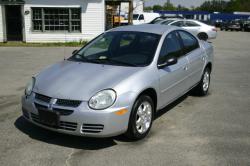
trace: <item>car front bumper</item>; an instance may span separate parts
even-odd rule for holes
[[[22,98],[22,107],[23,117],[30,122],[34,124],[43,128],[57,132],[62,133],[73,135],[91,137],[109,137],[119,135],[126,132],[128,127],[129,118],[130,114],[131,106],[125,106],[119,107],[115,106],[105,110],[93,110],[89,108],[87,102],[82,102],[79,107],[75,108],[68,108],[66,107],[54,106],[60,109],[68,109],[73,110],[72,114],[66,116],[60,115],[59,122],[59,127],[52,127],[48,125],[42,123],[39,119],[39,115],[38,110],[36,104],[47,106],[48,103],[36,100],[34,92],[32,95],[28,97],[24,96]],[[127,110],[126,114],[119,115],[115,113],[121,110]]]

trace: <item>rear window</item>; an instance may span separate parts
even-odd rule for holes
[[[192,21],[186,21],[185,25],[188,27],[199,27],[200,25]]]

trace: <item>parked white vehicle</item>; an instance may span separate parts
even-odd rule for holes
[[[194,35],[195,35],[200,39],[205,40],[205,41],[209,39],[215,39],[217,36],[217,31],[216,27],[212,26],[206,24],[196,20],[184,19],[169,19],[159,22],[156,23],[158,24],[171,25],[181,27],[187,30]]]
[[[160,14],[158,13],[147,13],[143,12],[145,13],[139,13],[133,14],[133,25],[137,25],[142,24],[149,23],[155,19],[155,18],[160,17]]]

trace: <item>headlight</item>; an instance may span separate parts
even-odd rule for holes
[[[35,79],[33,76],[32,78],[28,83],[25,90],[25,95],[27,96],[31,95],[32,92],[35,84]]]
[[[116,92],[114,90],[108,89],[109,90],[104,90],[99,92],[95,95],[89,100],[89,107],[96,110],[100,110],[105,109],[109,107],[114,104],[114,103],[116,99]]]

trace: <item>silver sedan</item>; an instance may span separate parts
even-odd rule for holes
[[[212,26],[206,24],[196,20],[186,19],[169,19],[156,23],[158,24],[169,25],[181,27],[187,30],[192,33],[192,34],[197,36],[198,38],[202,40],[215,39],[217,36],[217,31],[216,27]]]
[[[183,29],[171,26],[159,25],[140,25],[136,26],[131,26],[121,27],[105,32],[90,42],[79,50],[73,52],[73,55],[68,59],[57,63],[45,69],[31,79],[26,88],[24,96],[22,98],[22,105],[23,117],[34,124],[47,129],[58,132],[75,135],[93,137],[109,137],[125,133],[129,138],[136,139],[143,139],[149,132],[156,112],[191,90],[198,95],[204,96],[208,93],[210,82],[210,75],[212,70],[213,54],[213,47],[207,42],[198,40],[195,36]]]

